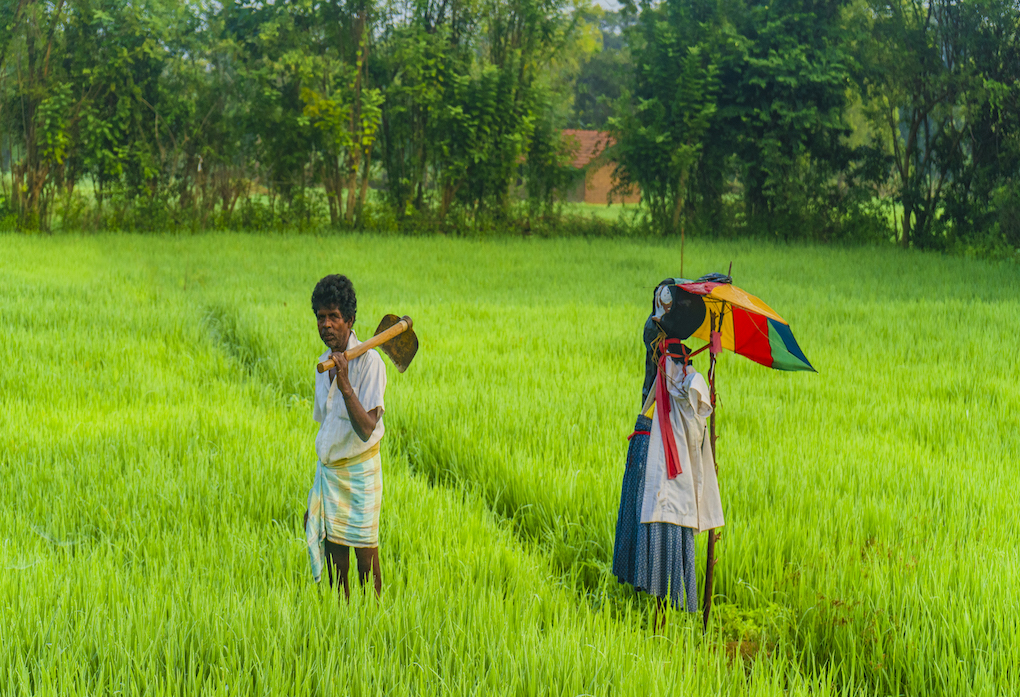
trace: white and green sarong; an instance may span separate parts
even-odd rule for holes
[[[359,456],[328,465],[317,463],[315,477],[308,498],[308,519],[305,530],[312,573],[316,582],[320,582],[325,558],[325,540],[350,547],[366,548],[377,547],[382,493],[382,480],[381,459],[378,445]]]

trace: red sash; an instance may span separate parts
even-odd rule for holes
[[[677,339],[666,339],[660,346],[662,350],[662,354],[659,359],[659,367],[656,385],[656,406],[664,447],[668,478],[672,479],[682,472],[670,418],[671,402],[665,375],[667,357],[683,357],[686,365],[687,359],[686,352],[676,354],[669,352],[668,347],[673,344],[678,344],[685,349],[681,341]]]

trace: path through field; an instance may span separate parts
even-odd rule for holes
[[[673,613],[661,633],[650,629],[651,604],[616,583],[609,572],[622,467],[644,376],[640,331],[657,281],[680,273],[675,246],[632,241],[465,241],[437,239],[209,235],[195,238],[134,237],[0,238],[0,683],[24,693],[279,694],[957,695],[1010,693],[1020,684],[1020,517],[1016,464],[1020,459],[1020,273],[1016,268],[905,252],[723,243],[688,244],[687,275],[727,270],[787,319],[819,374],[774,372],[729,354],[719,362],[719,474],[727,521],[720,544],[714,619],[705,638],[696,619]],[[332,271],[351,275],[360,298],[356,329],[363,339],[386,312],[412,315],[422,348],[407,374],[389,368],[381,542],[385,591],[381,602],[355,594],[348,606],[311,582],[299,524],[314,467],[311,375],[320,347],[308,301],[314,281]]]

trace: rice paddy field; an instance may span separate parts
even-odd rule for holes
[[[0,694],[289,695],[1000,695],[1020,692],[1020,485],[1020,269],[903,251],[689,242],[684,269],[688,277],[732,267],[736,284],[764,299],[789,321],[818,374],[774,372],[730,354],[719,360],[719,478],[727,521],[719,543],[713,619],[703,636],[699,618],[673,611],[656,627],[654,604],[617,583],[610,572],[619,487],[644,375],[640,331],[657,281],[681,273],[678,247],[649,241],[515,240],[210,235],[195,237],[0,237]],[[422,348],[406,374],[389,368],[381,530],[383,597],[354,593],[348,604],[312,582],[300,523],[315,465],[312,378],[320,346],[308,298],[315,281],[337,271],[355,280],[361,338],[388,312],[412,315]],[[699,582],[706,552],[698,541]]]

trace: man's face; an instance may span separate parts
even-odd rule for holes
[[[350,333],[353,323],[346,320],[336,306],[328,306],[319,308],[316,312],[318,331],[321,339],[331,350],[340,352],[346,350]]]

